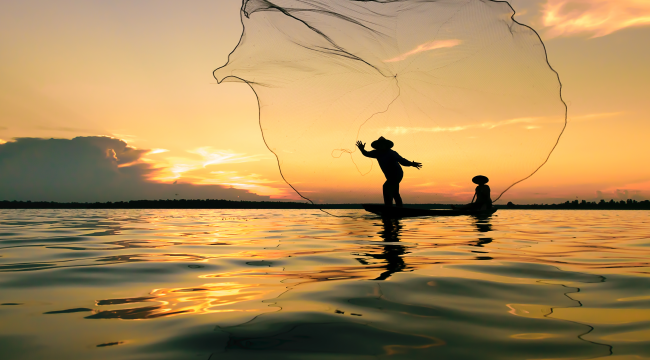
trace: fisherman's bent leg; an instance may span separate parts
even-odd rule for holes
[[[395,201],[396,206],[401,207],[403,207],[402,199],[399,192],[399,187],[401,180],[402,182],[403,175],[403,173],[401,176],[397,176],[394,180],[393,178],[392,180],[394,184],[393,187],[393,197]]]
[[[402,200],[399,193],[399,185],[401,178],[396,179],[389,179],[384,183],[383,188],[384,202],[386,206],[392,206],[393,200],[394,198],[396,206],[402,206]]]
[[[384,204],[387,206],[392,206],[393,195],[392,192],[391,186],[391,182],[392,181],[388,180],[383,184],[383,192]]]
[[[396,206],[401,207],[403,207],[403,204],[402,199],[399,193],[399,183],[398,183],[395,185],[393,197],[395,200],[395,202]]]

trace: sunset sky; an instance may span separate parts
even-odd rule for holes
[[[0,2],[0,74],[0,200],[111,201],[150,198],[217,198],[255,200],[300,198],[281,180],[274,155],[265,147],[258,123],[257,97],[246,84],[227,82],[218,85],[211,72],[224,64],[241,38],[240,0],[185,1],[22,0]],[[518,203],[563,201],[577,199],[650,199],[650,91],[650,1],[642,0],[512,0],[517,20],[536,28],[546,45],[550,62],[560,74],[569,111],[569,121],[565,134],[548,163],[536,175],[512,189],[502,200]],[[430,42],[385,62],[404,60],[415,52],[455,46],[453,42]],[[380,202],[381,176],[376,166],[368,181]],[[418,190],[404,185],[405,202],[418,202]],[[461,202],[466,195],[463,191],[448,199]],[[348,198],[332,196],[328,201],[343,202]]]

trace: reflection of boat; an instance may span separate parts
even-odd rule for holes
[[[362,206],[367,211],[382,216],[394,218],[408,217],[429,216],[455,216],[466,215],[483,216],[490,215],[496,212],[498,210],[494,208],[482,211],[470,210],[462,210],[430,209],[423,209],[389,206],[377,204],[363,204]]]

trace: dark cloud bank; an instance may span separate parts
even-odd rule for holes
[[[149,150],[136,149],[127,145],[123,140],[106,137],[79,137],[72,139],[17,138],[13,141],[0,145],[0,200],[45,201],[70,202],[123,201],[142,199],[218,199],[262,201],[270,198],[253,194],[247,191],[213,185],[169,184],[157,183],[147,179],[158,170],[150,164],[138,162]]]

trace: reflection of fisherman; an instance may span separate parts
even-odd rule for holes
[[[407,266],[403,258],[403,256],[407,254],[407,249],[405,246],[394,244],[384,245],[383,253],[380,255],[369,255],[376,259],[384,259],[387,264],[383,267],[387,269],[374,280],[385,280],[395,273],[403,271]],[[400,241],[400,233],[402,226],[398,219],[387,219],[382,219],[383,225],[383,231],[379,233],[385,242],[390,242],[392,243]]]
[[[395,273],[404,271],[408,266],[402,257],[407,254],[407,247],[400,244],[395,244],[400,241],[400,234],[402,227],[399,220],[400,219],[382,218],[383,226],[383,230],[378,233],[385,243],[381,254],[366,253],[362,256],[372,257],[371,258],[385,261],[385,265],[381,266],[381,268],[386,269],[373,280],[386,280]],[[372,265],[362,258],[356,258],[362,265]]]
[[[408,161],[399,155],[398,153],[391,149],[394,145],[392,141],[388,140],[381,136],[379,139],[371,143],[371,147],[375,149],[369,152],[365,150],[365,144],[358,140],[356,145],[364,156],[377,159],[381,169],[387,179],[383,186],[383,192],[384,202],[386,206],[392,206],[393,198],[397,206],[402,207],[402,200],[399,191],[399,184],[404,176],[403,171],[400,165],[416,167],[418,169],[422,168],[422,163]]]

